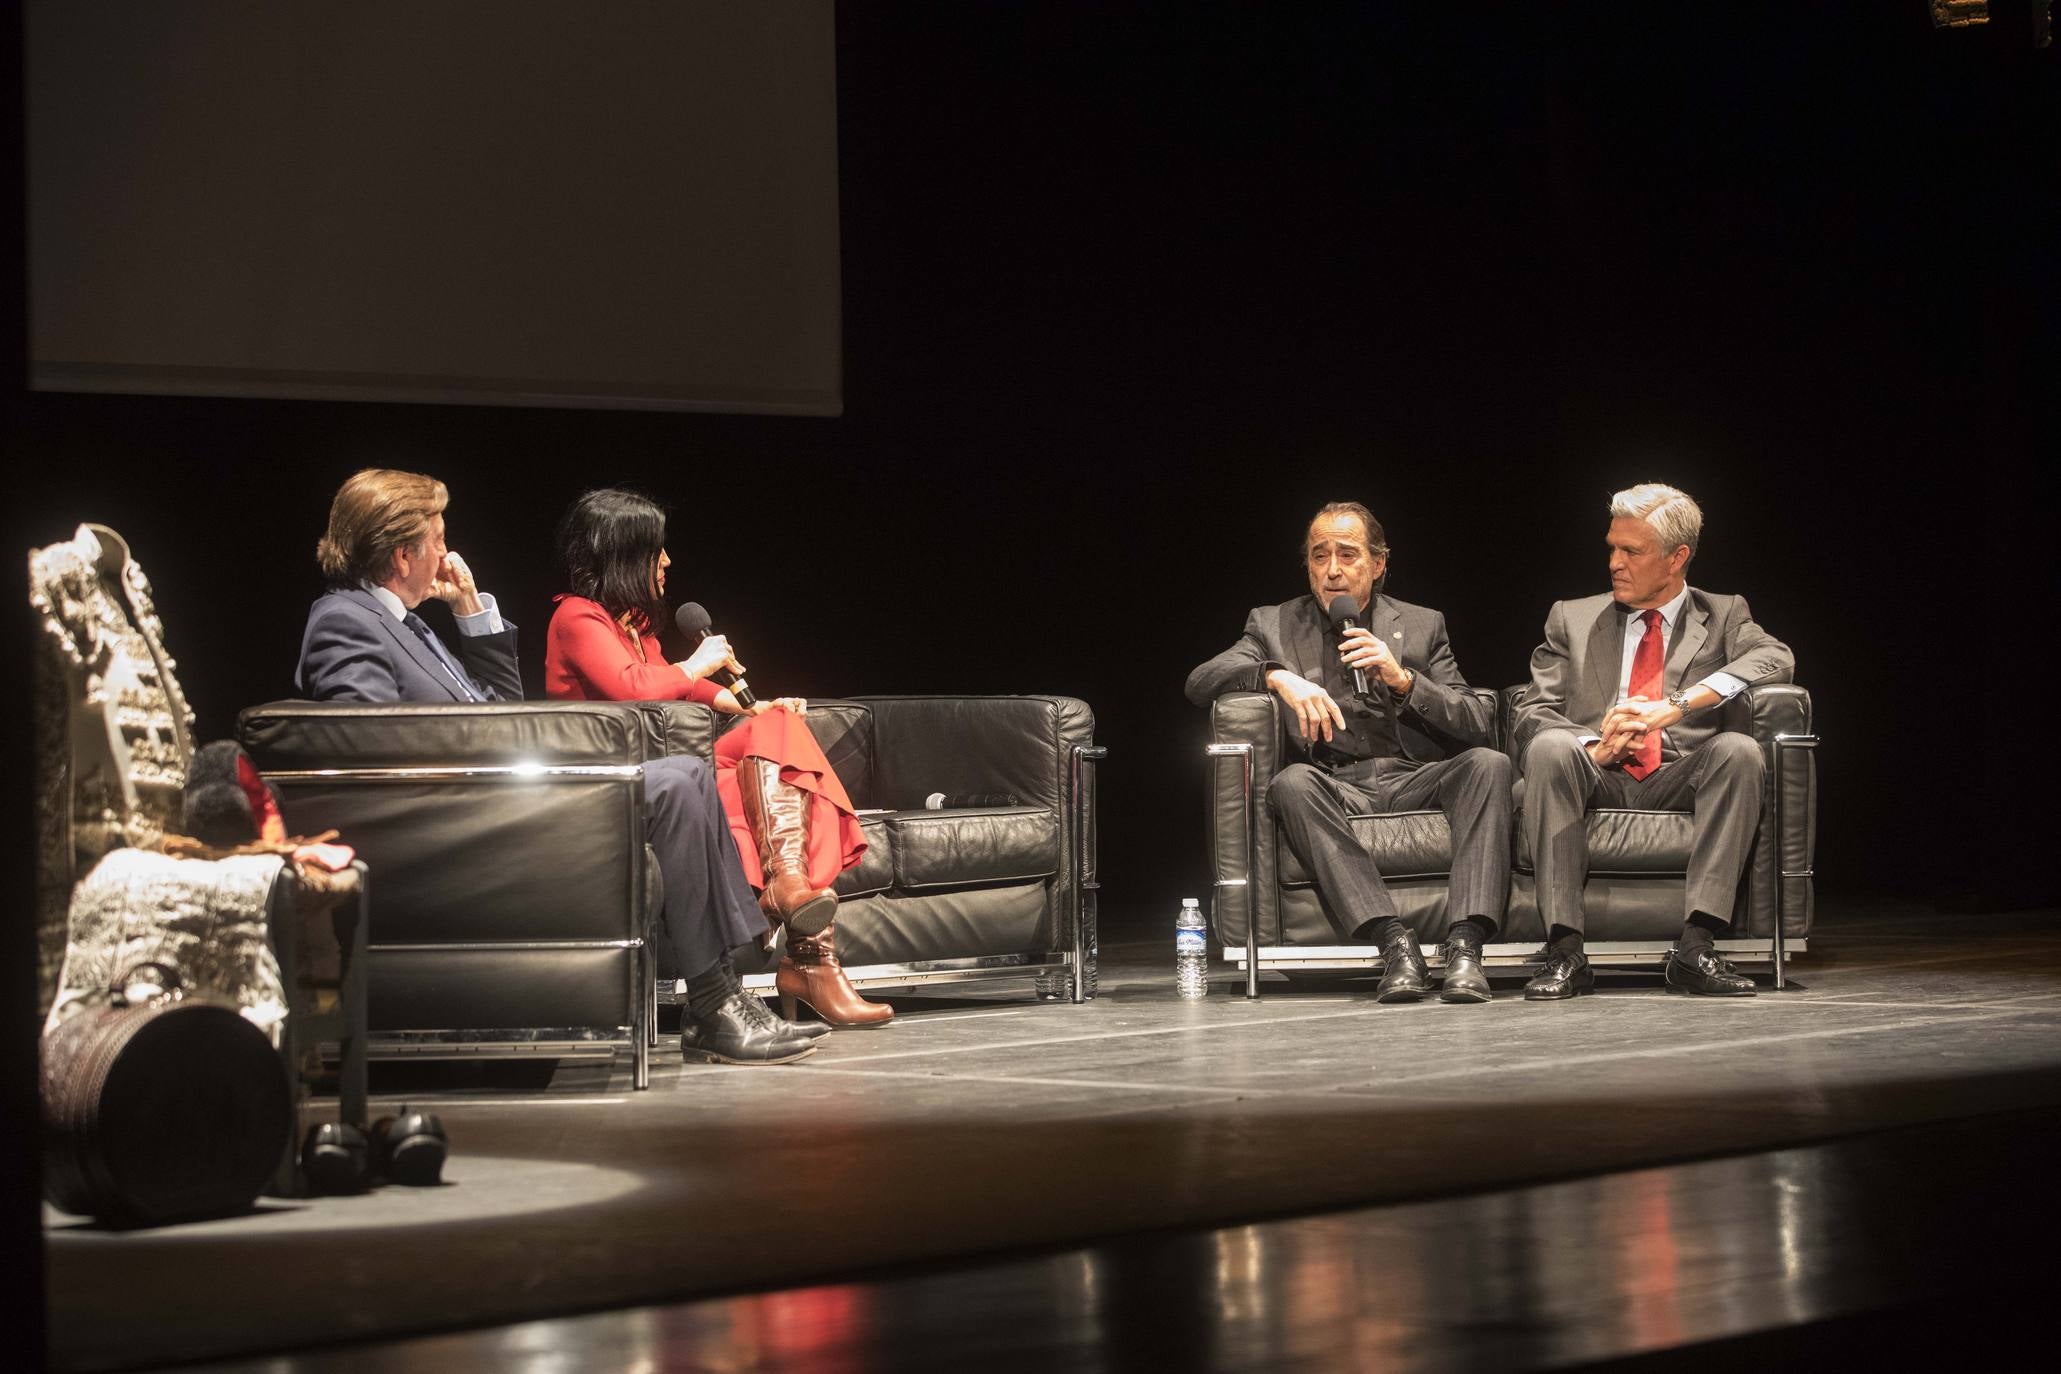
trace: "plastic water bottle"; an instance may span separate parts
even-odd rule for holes
[[[1184,898],[1176,922],[1176,986],[1178,995],[1185,999],[1198,999],[1208,993],[1206,926],[1196,898]]]

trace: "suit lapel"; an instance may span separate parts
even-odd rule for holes
[[[1670,648],[1664,674],[1664,681],[1670,690],[1678,690],[1682,685],[1686,672],[1708,635],[1709,613],[1701,598],[1692,590],[1683,607],[1680,624],[1676,628]]]
[[[456,702],[466,700],[443,666],[420,638],[401,621],[395,619],[384,605],[370,593],[357,589],[346,589],[343,593],[368,610],[405,656]]]
[[[1592,715],[1597,719],[1615,703],[1624,668],[1623,657],[1625,650],[1625,618],[1614,601],[1605,604],[1589,631],[1585,654],[1584,674],[1587,690],[1593,700],[1599,703],[1593,712],[1581,711],[1574,718],[1579,720]]]
[[[1370,631],[1384,642],[1399,663],[1406,662],[1406,652],[1416,647],[1408,642],[1408,637],[1404,635],[1402,618],[1390,600],[1384,595],[1377,593],[1369,612],[1368,625]]]

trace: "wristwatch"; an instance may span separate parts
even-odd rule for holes
[[[1693,710],[1688,701],[1688,689],[1682,689],[1667,694],[1665,700],[1686,716]]]

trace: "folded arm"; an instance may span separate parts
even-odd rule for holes
[[[1396,697],[1398,709],[1414,713],[1430,730],[1467,746],[1488,746],[1494,742],[1494,710],[1491,702],[1470,692],[1451,648],[1443,615],[1438,615],[1422,672],[1409,670],[1408,689]]]
[[[1271,655],[1261,621],[1263,607],[1250,613],[1242,636],[1236,643],[1191,671],[1186,681],[1185,692],[1192,704],[1205,707],[1227,692],[1268,690],[1267,673],[1287,666]]]

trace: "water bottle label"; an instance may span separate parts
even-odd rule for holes
[[[1176,943],[1177,954],[1206,954],[1206,938],[1204,930],[1177,930]]]

